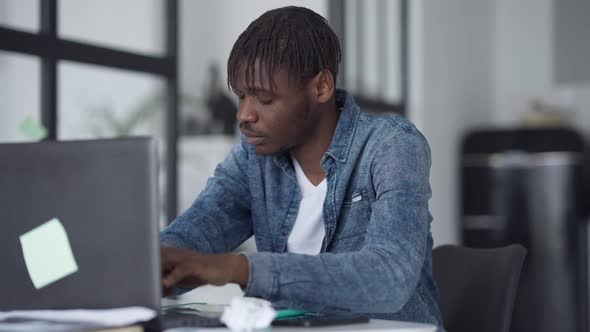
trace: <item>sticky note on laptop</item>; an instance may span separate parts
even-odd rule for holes
[[[36,289],[40,289],[65,277],[78,271],[78,266],[74,257],[66,231],[59,219],[55,218],[21,235],[20,240],[25,263],[30,277]]]

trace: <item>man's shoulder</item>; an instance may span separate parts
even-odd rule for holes
[[[359,120],[359,126],[358,131],[360,135],[368,135],[371,140],[385,141],[391,138],[399,137],[405,134],[423,136],[412,122],[402,116],[395,114],[374,114],[363,112],[360,113]]]
[[[358,158],[364,159],[366,164],[370,169],[374,169],[378,165],[386,165],[380,167],[387,171],[393,171],[396,167],[400,167],[405,171],[429,168],[431,155],[430,146],[426,138],[412,122],[398,115],[376,115],[363,113],[359,118],[358,138],[355,142],[355,151],[358,151]]]

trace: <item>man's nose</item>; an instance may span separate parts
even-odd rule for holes
[[[245,96],[239,103],[237,115],[237,119],[239,123],[255,123],[258,119],[258,115],[255,106],[251,97]]]

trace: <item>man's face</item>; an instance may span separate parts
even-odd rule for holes
[[[237,116],[241,131],[245,136],[246,141],[255,147],[257,153],[268,155],[285,152],[304,144],[314,128],[314,121],[317,117],[312,109],[313,104],[309,96],[309,87],[301,87],[292,80],[290,83],[287,71],[280,70],[273,74],[274,89],[271,88],[271,83],[266,81],[268,76],[264,73],[260,83],[258,71],[261,67],[257,66],[254,72],[255,81],[252,86],[248,86],[245,77],[245,70],[243,69],[239,72],[238,79],[233,89],[239,100],[239,108]]]

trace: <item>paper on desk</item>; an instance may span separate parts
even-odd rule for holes
[[[69,275],[78,271],[78,266],[74,257],[66,231],[62,224],[58,219],[55,218],[47,222],[20,236],[21,245],[26,266],[30,277],[36,289],[40,289]]]
[[[276,315],[276,311],[270,302],[259,298],[247,297],[234,297],[231,301],[229,306],[226,307],[220,319],[231,331],[250,331],[267,329]]]
[[[122,326],[150,320],[156,316],[156,311],[143,307],[127,307],[125,308],[93,310],[76,309],[68,310],[42,310],[12,311],[0,312],[0,322],[11,319],[19,319],[42,320],[55,322],[72,323],[86,323],[90,325],[94,325],[107,327],[114,326]]]

